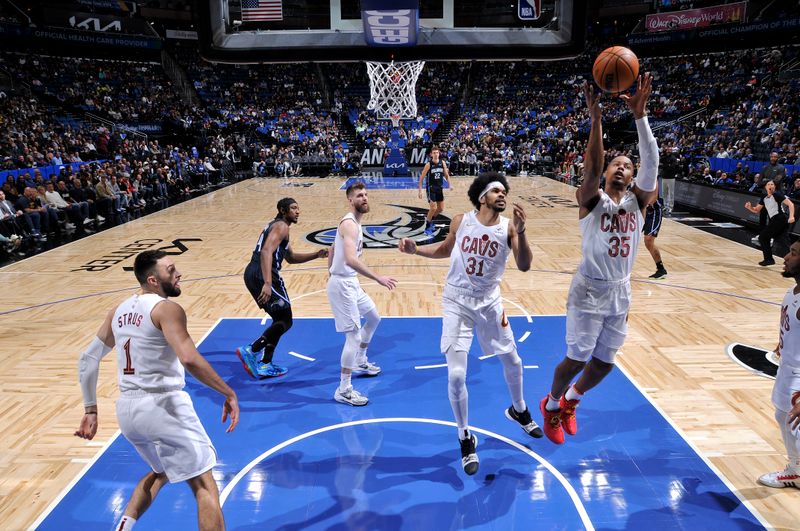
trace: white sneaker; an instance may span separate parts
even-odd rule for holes
[[[67,222],[65,225],[65,229],[68,230],[74,230],[76,229],[76,225],[70,222]]]
[[[378,366],[368,361],[364,363],[360,364],[355,368],[353,369],[353,373],[357,373],[366,375],[371,376],[375,376],[379,374],[382,369]]]
[[[97,215],[96,217],[97,219],[100,223],[104,222],[106,218],[102,217],[104,216]]]
[[[352,405],[353,406],[365,406],[368,402],[368,398],[357,391],[350,386],[342,393],[338,387],[334,395],[334,399],[338,402]]]
[[[94,220],[90,218],[85,218],[83,222],[84,225],[88,225],[92,223],[93,223]]]
[[[797,472],[792,470],[788,467],[782,471],[769,473],[763,475],[758,478],[758,482],[766,486],[774,488],[780,488],[789,487],[800,488],[800,476]]]

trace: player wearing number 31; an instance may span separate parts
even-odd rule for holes
[[[652,89],[652,76],[647,73],[639,78],[635,94],[622,96],[633,114],[638,132],[638,146],[641,164],[635,183],[629,191],[634,172],[634,164],[627,156],[617,156],[604,168],[600,97],[585,83],[584,90],[591,121],[591,128],[584,161],[584,181],[576,193],[582,237],[582,258],[572,282],[567,301],[566,334],[567,351],[564,360],[556,367],[550,392],[539,404],[544,420],[543,428],[546,436],[556,444],[564,444],[564,432],[574,436],[577,430],[575,410],[583,394],[597,385],[612,370],[617,350],[622,346],[627,333],[627,316],[631,298],[630,275],[640,240],[644,209],[655,199],[659,161],[658,146],[647,121],[646,104]],[[605,179],[604,191],[599,189],[601,177]],[[567,387],[580,372],[580,377],[573,386]]]
[[[198,380],[223,395],[222,423],[231,418],[227,432],[233,431],[239,421],[239,409],[236,395],[198,351],[187,330],[186,314],[180,305],[167,299],[181,295],[180,275],[172,260],[163,250],[148,250],[139,254],[134,261],[134,272],[142,291],[131,296],[108,313],[95,338],[80,358],[79,375],[84,401],[85,413],[75,436],[91,440],[96,434],[98,425],[96,387],[100,360],[116,345],[120,396],[115,407],[121,432],[152,469],[136,485],[115,531],[129,531],[147,509],[165,483],[187,481],[197,500],[199,530],[225,529],[217,485],[211,471],[216,463],[216,452],[195,411],[189,395],[184,391],[184,367]],[[145,524],[152,529],[157,522]]]
[[[526,216],[521,206],[513,204],[513,222],[499,214],[505,210],[509,187],[505,178],[498,173],[485,173],[475,178],[467,193],[476,210],[455,217],[445,240],[434,248],[418,247],[413,240],[402,238],[399,248],[401,252],[432,258],[450,258],[450,266],[443,292],[441,352],[446,356],[448,372],[448,395],[458,428],[463,468],[470,476],[478,471],[477,438],[468,431],[468,410],[466,380],[467,357],[475,332],[484,355],[497,355],[502,364],[504,375],[513,403],[504,413],[509,419],[519,424],[526,433],[534,437],[542,437],[542,431],[532,420],[523,396],[522,363],[517,351],[514,337],[502,305],[499,286],[509,253],[513,252],[516,265],[522,272],[530,269],[532,255],[531,248],[524,235]]]

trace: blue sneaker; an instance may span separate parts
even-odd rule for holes
[[[257,368],[257,374],[260,380],[261,379],[279,377],[284,375],[288,372],[288,368],[279,366],[272,363],[265,363],[259,362]]]
[[[243,365],[245,370],[251,377],[256,378],[258,373],[257,368],[258,361],[256,354],[252,352],[250,344],[249,346],[244,346],[236,348],[236,353]]]

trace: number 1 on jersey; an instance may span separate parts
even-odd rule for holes
[[[132,366],[130,351],[130,347],[131,339],[128,339],[123,345],[123,349],[125,353],[126,361],[126,365],[123,369],[123,375],[131,375],[135,374],[135,370]]]

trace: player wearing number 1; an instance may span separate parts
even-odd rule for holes
[[[477,438],[468,431],[468,395],[466,385],[467,358],[475,332],[484,355],[497,355],[503,367],[504,375],[513,403],[504,413],[532,437],[542,437],[542,431],[531,418],[523,396],[522,379],[522,363],[517,351],[514,337],[502,305],[499,286],[509,253],[513,252],[517,267],[522,271],[529,270],[532,258],[531,248],[524,236],[526,216],[521,206],[513,204],[513,222],[499,214],[505,210],[509,187],[505,178],[498,173],[486,173],[475,178],[468,191],[468,195],[476,210],[455,217],[445,240],[434,248],[417,247],[416,242],[405,238],[401,240],[399,247],[401,252],[432,258],[450,258],[450,266],[443,294],[443,318],[440,348],[446,358],[448,370],[448,395],[457,425],[462,457],[462,466],[467,474],[472,475],[478,471]]]
[[[566,335],[567,353],[563,361],[556,367],[550,392],[539,404],[544,418],[543,432],[555,444],[564,444],[564,432],[574,436],[577,430],[575,411],[583,394],[597,385],[613,369],[616,352],[622,345],[627,333],[627,317],[631,294],[630,275],[640,240],[644,209],[655,199],[659,158],[658,146],[648,124],[646,104],[652,89],[652,76],[647,73],[639,78],[636,93],[622,96],[633,113],[638,131],[638,145],[641,162],[636,182],[629,191],[634,172],[634,163],[626,156],[616,156],[603,171],[605,155],[602,138],[600,94],[594,94],[588,83],[583,86],[591,121],[591,127],[584,165],[584,181],[576,193],[582,237],[582,258],[572,282],[567,301]],[[601,176],[605,179],[604,191],[599,189]],[[567,387],[580,372],[580,377],[573,386]]]
[[[239,409],[236,395],[197,350],[187,330],[186,315],[182,307],[167,298],[180,296],[180,275],[170,257],[164,251],[150,250],[139,254],[134,261],[134,272],[142,291],[130,297],[108,313],[96,336],[79,360],[79,377],[84,399],[85,414],[75,435],[90,440],[96,435],[98,425],[96,387],[100,361],[116,344],[120,395],[116,407],[120,430],[152,470],[142,478],[135,488],[120,520],[114,530],[129,531],[166,483],[187,482],[196,496],[198,511],[198,527],[205,530],[224,529],[218,489],[211,471],[216,462],[216,452],[195,411],[189,395],[182,390],[185,384],[184,367],[198,380],[225,396],[221,421],[231,420],[228,432],[233,431],[239,420]]]

